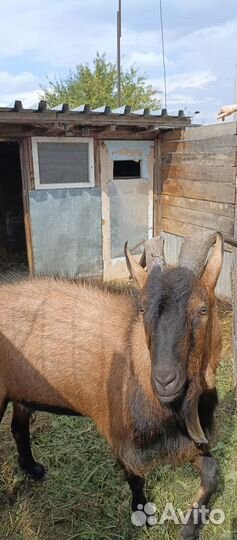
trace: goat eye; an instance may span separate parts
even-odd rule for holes
[[[208,311],[208,307],[206,306],[202,306],[199,311],[199,314],[202,315],[207,315]]]
[[[145,312],[145,308],[142,306],[140,306],[139,309],[140,313],[144,314]]]

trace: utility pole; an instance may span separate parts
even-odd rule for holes
[[[118,83],[117,86],[118,106],[121,106],[121,6],[122,0],[119,0],[119,2],[117,14],[117,79]]]

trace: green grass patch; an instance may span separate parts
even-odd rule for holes
[[[151,530],[132,526],[130,518],[130,491],[119,468],[114,462],[106,442],[102,439],[91,421],[83,418],[61,417],[38,413],[31,426],[33,451],[36,458],[47,466],[48,472],[46,480],[35,482],[22,474],[16,464],[17,459],[15,446],[10,433],[11,412],[10,407],[1,424],[0,484],[0,509],[1,515],[0,540],[150,540],[175,540],[179,526],[172,523],[166,525],[159,525]],[[218,375],[218,384],[220,403],[217,413],[217,426],[213,452],[219,462],[221,471],[221,480],[219,490],[213,502],[214,507],[223,509],[226,517],[223,524],[218,526],[207,524],[201,535],[201,540],[237,540],[237,416],[235,406],[233,383],[231,338],[231,313],[224,313],[222,317],[224,339],[222,361]],[[172,502],[175,509],[188,509],[199,486],[199,479],[189,464],[179,468],[164,466],[150,474],[147,480],[148,498],[156,504],[158,515],[162,512],[167,501]]]

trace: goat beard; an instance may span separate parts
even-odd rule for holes
[[[197,388],[194,389],[191,384],[188,390],[188,392],[185,398],[180,411],[182,419],[183,419],[187,429],[189,435],[194,442],[199,445],[208,444],[208,441],[204,433],[200,423],[198,407],[201,391],[197,390]]]

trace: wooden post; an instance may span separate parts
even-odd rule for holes
[[[232,292],[233,314],[233,344],[234,366],[235,381],[237,384],[237,248],[233,246],[233,254],[232,277]],[[235,210],[234,237],[237,238],[237,174],[236,177],[236,183],[235,206]],[[236,150],[236,162],[237,160],[237,148]]]
[[[161,205],[162,201],[161,197],[162,193],[162,189],[161,166],[161,141],[158,135],[154,141],[154,158],[153,181],[153,235],[155,236],[159,235],[162,229],[162,210]]]
[[[237,248],[233,248],[232,273],[232,295],[233,317],[233,353],[234,371],[235,381],[237,385]],[[236,112],[234,116],[235,124],[235,177],[235,203],[234,226],[234,237],[237,238],[237,175],[236,173],[237,159],[237,114]],[[234,91],[235,95],[235,103],[237,103],[237,58],[236,60],[236,68],[235,87]]]
[[[30,140],[25,138],[20,145],[20,159],[21,163],[22,185],[23,200],[24,214],[24,220],[27,252],[28,264],[30,274],[33,274],[34,270],[34,263],[33,250],[31,230],[31,224],[29,204],[29,192],[31,188],[33,173],[31,161],[31,144]]]

